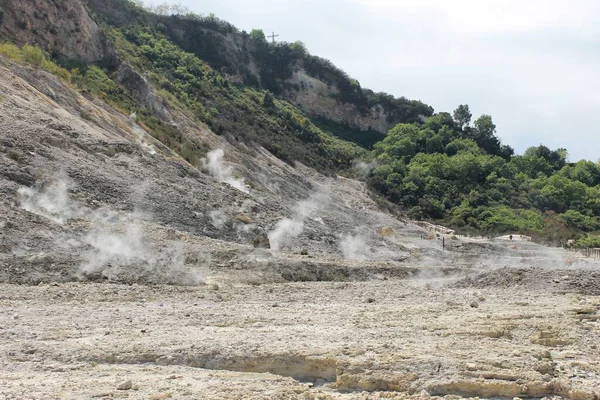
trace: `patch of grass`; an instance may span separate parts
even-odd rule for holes
[[[23,62],[30,65],[36,66],[67,81],[71,81],[71,74],[65,69],[55,63],[39,48],[35,46],[27,45],[20,48],[14,44],[8,43],[0,43],[0,53],[12,60],[18,62]]]
[[[155,138],[164,144],[191,164],[196,167],[201,167],[201,159],[205,156],[208,151],[206,147],[199,143],[190,139],[174,126],[165,123],[153,116],[146,114],[139,114],[137,122]]]

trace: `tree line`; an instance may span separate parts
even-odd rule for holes
[[[513,149],[502,143],[496,135],[496,127],[490,115],[482,115],[472,123],[468,105],[460,105],[452,114],[440,112],[421,124],[399,124],[391,130],[385,139],[375,145],[372,156],[378,164],[369,177],[370,184],[391,200],[406,207],[410,217],[440,221],[460,230],[493,234],[520,232],[557,242],[573,237],[587,237],[586,233],[597,232],[600,228],[600,166],[594,162],[582,160],[575,163],[568,163],[566,149],[552,150],[543,145],[529,147],[523,155],[515,155]]]

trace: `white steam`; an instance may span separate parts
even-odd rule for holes
[[[353,164],[353,169],[357,172],[360,177],[365,178],[366,178],[375,167],[377,167],[377,162],[375,161],[369,162],[371,163],[367,163],[360,161],[358,161]]]
[[[126,280],[142,280],[159,283],[197,284],[202,281],[202,269],[187,267],[183,244],[182,240],[171,240],[155,236],[161,231],[145,229],[147,223],[139,212],[123,214],[104,209],[92,210],[79,206],[68,198],[68,180],[64,176],[44,187],[19,189],[21,208],[40,215],[60,224],[64,224],[70,218],[78,218],[87,222],[80,225],[89,227],[79,240],[70,239],[69,247],[77,247],[87,244],[88,250],[79,249],[84,257],[80,269],[80,273],[87,276],[95,274],[109,279]],[[152,244],[150,239],[158,239],[159,245]],[[58,247],[65,247],[62,242]]]
[[[280,250],[283,244],[288,240],[298,237],[303,232],[304,228],[304,221],[299,219],[293,219],[285,218],[277,223],[273,231],[269,232],[268,236],[271,248],[271,249],[276,250]]]
[[[148,243],[150,232],[146,230],[135,214],[130,214],[123,216],[111,212],[103,213],[98,212],[93,214],[94,219],[91,230],[83,240],[91,248],[85,255],[85,260],[80,268],[80,272],[86,275],[100,274],[109,279],[145,279],[157,283],[170,283],[197,284],[202,281],[202,275],[199,270],[194,271],[186,267],[183,241],[163,240],[160,246]]]
[[[364,261],[372,259],[372,252],[366,243],[365,239],[360,235],[354,236],[350,234],[342,238],[338,244],[338,246],[343,255],[345,259],[351,260]]]
[[[245,182],[244,178],[235,178],[233,175],[233,170],[231,167],[224,164],[224,152],[221,148],[208,153],[205,159],[202,160],[205,169],[207,170],[209,174],[216,178],[218,181],[226,183],[235,188],[245,193],[249,193],[249,190]]]
[[[19,195],[21,208],[49,219],[59,224],[63,224],[70,218],[74,216],[74,211],[70,208],[67,188],[68,184],[62,173],[60,179],[44,187],[38,187],[34,188],[22,187],[17,190]]]
[[[324,207],[329,199],[322,193],[318,192],[313,194],[308,198],[297,203],[293,211],[295,215],[291,218],[285,218],[279,221],[274,228],[268,235],[270,243],[271,249],[276,250],[280,250],[283,246],[293,239],[301,235],[304,229],[305,221],[310,217],[312,213]]]

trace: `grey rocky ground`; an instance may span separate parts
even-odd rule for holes
[[[560,396],[573,399],[597,399],[600,395],[600,354],[598,350],[599,264],[571,253],[525,241],[454,238],[441,228],[419,225],[402,217],[395,208],[370,193],[362,182],[340,177],[325,177],[302,165],[288,166],[258,147],[234,146],[172,109],[167,112],[185,134],[201,139],[208,150],[223,149],[225,160],[217,174],[192,166],[144,132],[134,121],[88,95],[82,95],[53,76],[0,60],[0,347],[0,395],[9,398],[391,398],[441,396],[524,397]],[[256,249],[252,243],[267,234],[273,249]]]

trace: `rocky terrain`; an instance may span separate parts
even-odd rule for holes
[[[83,96],[49,74],[1,60],[0,71],[0,167],[0,237],[1,289],[0,357],[3,398],[306,398],[553,397],[595,400],[600,394],[600,361],[598,343],[599,278],[596,263],[560,249],[547,248],[528,241],[457,239],[443,229],[411,222],[369,192],[361,182],[339,177],[325,177],[301,165],[290,167],[259,148],[235,149],[212,133],[176,114],[171,117],[190,135],[201,137],[209,148],[222,150],[207,155],[205,170],[196,169],[146,134],[130,117],[123,116],[96,99]],[[271,249],[255,248],[256,239],[270,238]]]
[[[371,193],[363,182],[339,176],[325,176],[301,164],[287,165],[260,146],[249,144],[233,145],[175,109],[167,108],[145,79],[123,62],[116,75],[140,103],[184,136],[202,144],[206,153],[201,167],[193,166],[146,132],[134,115],[125,115],[88,93],[46,72],[0,57],[0,382],[0,398],[15,399],[189,399],[285,399],[478,398],[553,397],[580,400],[600,399],[600,283],[599,262],[559,248],[548,248],[524,239],[456,237],[446,228],[408,220],[399,208]],[[78,3],[59,2],[73,13],[75,35],[53,34],[52,42],[37,43],[48,49],[56,45],[57,57],[76,54],[89,61],[110,61],[112,54],[97,26]],[[0,2],[11,24],[23,16],[23,25],[2,25],[0,33],[41,30],[57,16],[49,2]],[[33,39],[19,34],[22,44]]]
[[[191,287],[75,283],[28,286],[2,285],[1,305],[0,358],[3,398],[111,398],[317,399],[445,398],[472,397],[497,398],[530,397],[558,397],[574,399],[596,399],[600,382],[600,368],[598,362],[598,297],[547,290],[533,290],[526,286],[451,289],[424,285],[417,281],[393,279],[363,282],[304,282],[255,285],[222,283]]]

